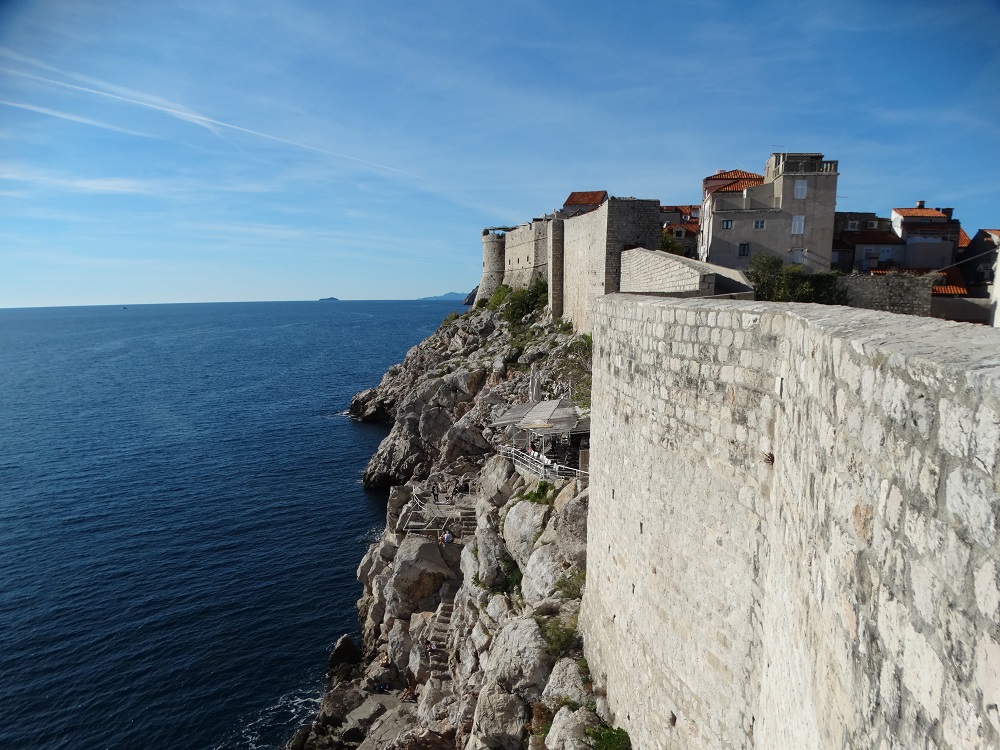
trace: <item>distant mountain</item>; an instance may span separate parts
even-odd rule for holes
[[[450,292],[441,295],[421,298],[418,298],[418,301],[463,301],[468,295],[464,293]]]
[[[326,298],[322,298],[318,301],[339,301],[339,299],[335,297],[328,297]]]

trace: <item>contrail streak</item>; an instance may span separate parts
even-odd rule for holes
[[[5,67],[0,67],[5,72],[54,85],[103,97],[158,111],[198,124],[207,126],[213,125],[291,146],[389,171],[417,179],[422,179],[420,176],[382,164],[298,142],[211,118],[160,105],[91,88],[52,79]]]
[[[148,134],[79,116],[43,107],[22,103],[4,100],[0,100],[0,105],[31,111],[57,118],[88,125],[121,133],[143,137],[150,137]]]

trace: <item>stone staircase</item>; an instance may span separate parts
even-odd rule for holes
[[[434,647],[429,656],[430,673],[446,679],[450,679],[448,672],[447,640],[453,612],[455,595],[461,584],[461,580],[453,580],[445,583],[441,592],[441,601],[438,607],[429,639]]]

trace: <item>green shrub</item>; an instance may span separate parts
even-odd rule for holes
[[[569,599],[579,599],[581,598],[586,576],[585,571],[581,570],[576,570],[561,577],[556,583],[556,589]]]
[[[756,299],[764,301],[785,302],[808,302],[833,305],[846,305],[848,301],[847,291],[840,283],[840,273],[831,271],[808,273],[799,265],[785,265],[778,257],[762,254],[751,258],[747,275],[754,287]]]
[[[586,729],[587,735],[594,740],[593,746],[595,750],[631,750],[631,743],[628,733],[623,729],[604,726]]]
[[[491,310],[497,311],[512,291],[511,287],[501,284],[494,292],[486,306]]]
[[[544,619],[536,617],[536,622],[550,654],[557,659],[566,655],[577,645],[578,635],[575,628],[564,625],[558,617]]]
[[[442,328],[447,326],[459,318],[459,314],[453,311],[446,316],[443,320],[439,328]]]
[[[525,500],[538,504],[543,504],[547,505],[551,503],[553,498],[548,497],[552,492],[555,486],[546,481],[542,481],[532,490],[524,493],[520,496]]]
[[[497,593],[512,594],[520,591],[523,575],[522,571],[514,560],[505,552],[503,552],[500,559],[501,575],[490,588],[492,592]]]
[[[539,279],[529,288],[515,291],[508,294],[502,304],[501,316],[507,323],[517,323],[528,314],[544,307],[548,300],[548,289],[546,280]]]

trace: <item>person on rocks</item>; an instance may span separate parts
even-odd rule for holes
[[[443,543],[449,544],[453,541],[453,537],[449,529],[445,528],[443,534]]]
[[[431,487],[431,491],[433,498],[434,503],[437,504],[439,500],[439,493],[440,489],[438,483],[433,483]]]
[[[411,669],[407,668],[405,674],[407,681],[407,685],[401,694],[400,697],[401,702],[416,702],[416,691],[417,683],[416,678]]]

